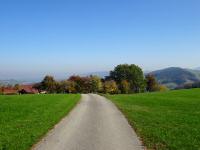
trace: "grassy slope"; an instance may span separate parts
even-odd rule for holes
[[[135,95],[120,95],[106,96],[109,98],[119,107],[128,119],[133,127],[137,130],[136,131],[142,138],[145,144],[149,149],[151,148],[160,150],[164,150],[168,149],[173,150],[200,150],[200,89],[194,89],[192,90],[188,90],[172,91],[164,93],[139,94]]]
[[[80,98],[80,95],[25,95],[21,96],[20,95],[16,96],[0,96],[0,150],[27,150],[36,142],[50,129],[63,117],[73,108]]]

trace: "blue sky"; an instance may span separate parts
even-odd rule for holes
[[[103,71],[111,70],[115,65],[123,63],[133,63],[140,66],[145,70],[153,70],[173,66],[177,66],[191,68],[200,67],[200,1],[198,0],[16,0],[0,0],[0,78],[37,78],[47,74],[51,74],[58,77],[62,77],[69,73],[77,73]]]

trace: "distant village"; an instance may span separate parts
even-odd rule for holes
[[[33,84],[27,85],[18,85],[18,84],[14,86],[10,86],[2,87],[1,89],[1,93],[5,95],[9,95],[22,94],[38,94],[43,93],[43,94],[47,92],[43,91],[39,91],[38,89],[34,88],[34,85]]]

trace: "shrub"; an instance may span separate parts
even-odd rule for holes
[[[114,94],[118,93],[118,87],[115,81],[113,80],[109,81],[105,81],[104,86],[104,93]]]

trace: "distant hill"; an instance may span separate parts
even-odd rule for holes
[[[196,68],[195,70],[199,70],[200,72],[200,67]]]
[[[159,83],[163,84],[172,89],[185,84],[188,83],[192,83],[200,81],[200,71],[196,70],[186,69],[175,67],[170,67],[172,68],[168,68],[161,70],[151,72],[150,74],[153,74],[155,76]]]

